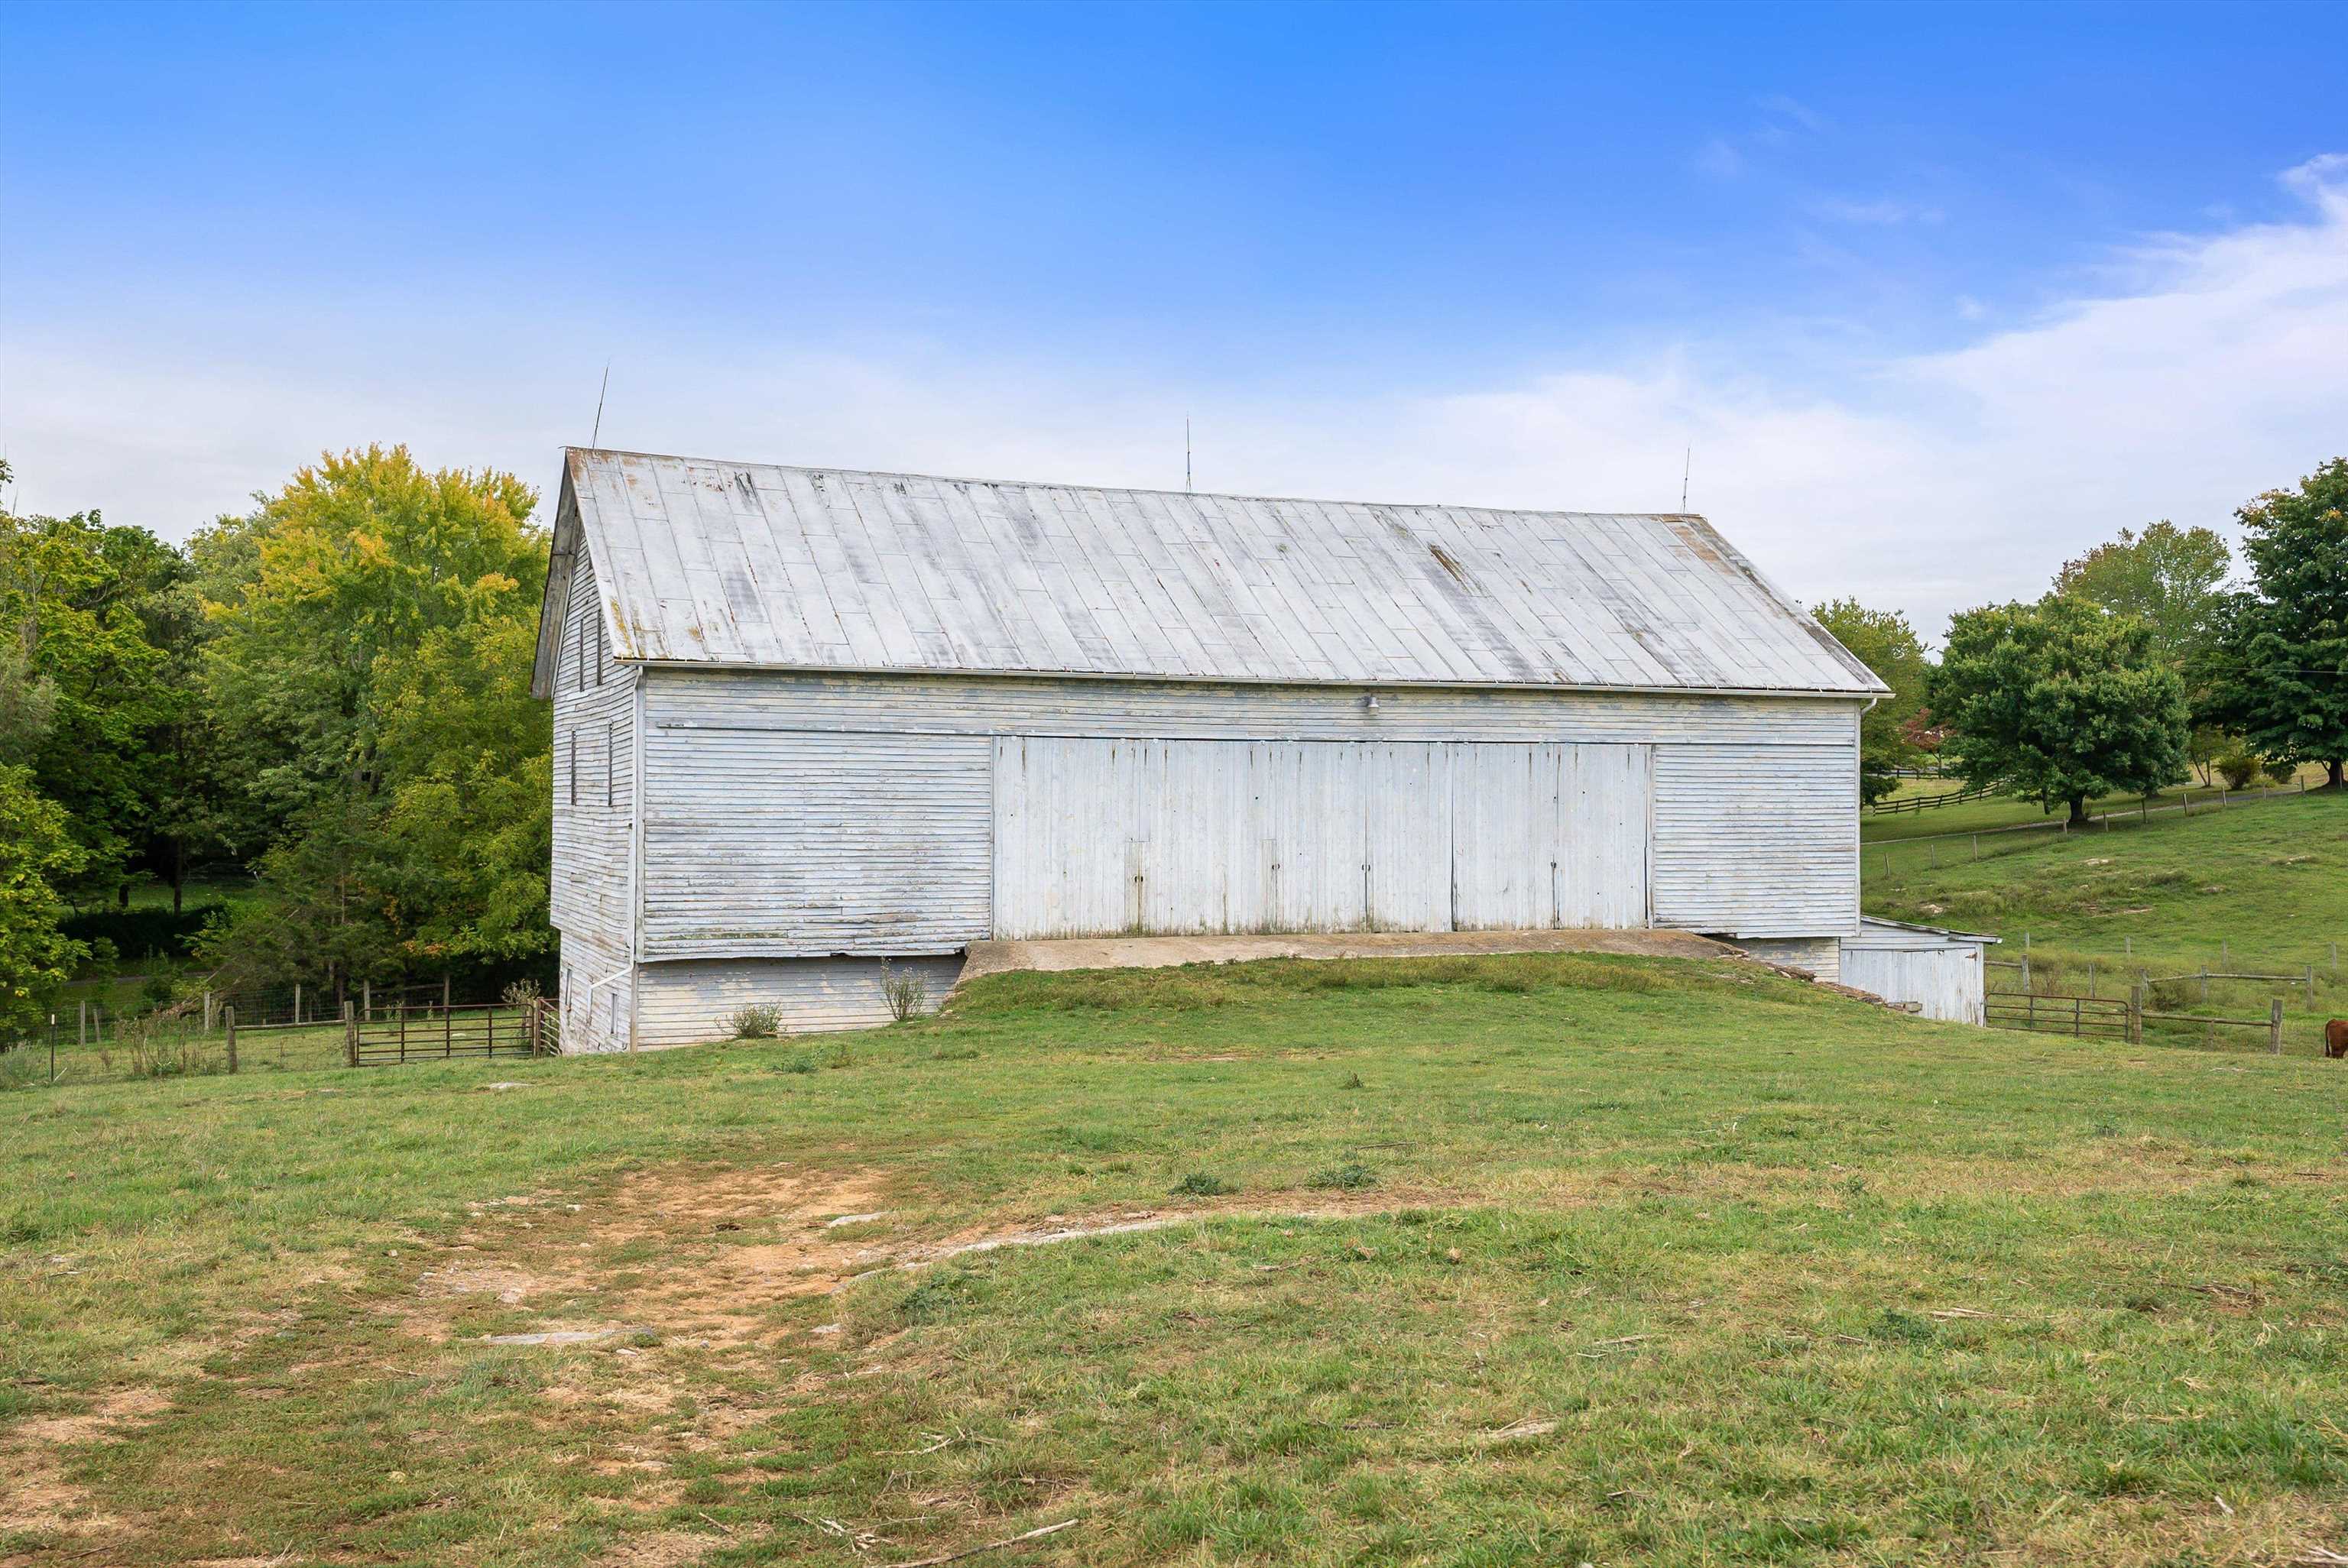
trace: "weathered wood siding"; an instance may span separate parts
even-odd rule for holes
[[[1237,742],[1007,737],[995,742],[995,930],[1004,938],[1040,938],[1148,932],[1160,934],[1447,928],[1450,802],[1446,747],[1429,743]]]
[[[988,935],[992,744],[979,736],[740,731],[682,731],[654,726],[648,738],[642,958],[647,960],[703,956],[803,957],[950,953]]]
[[[1353,687],[967,676],[821,675],[654,666],[646,671],[647,723],[654,730],[721,729],[1148,738],[1684,743],[1731,751],[1748,746],[1854,746],[1859,702],[1821,699],[1619,694],[1527,690]]]
[[[973,938],[1113,933],[1649,924],[1752,936],[1834,936],[1857,929],[1855,703],[1819,700],[1229,685],[952,676],[825,676],[656,668],[645,671],[646,876],[641,959],[949,953]]]
[[[640,671],[612,660],[600,617],[595,573],[582,552],[573,570],[554,690],[551,922],[561,935],[561,983],[566,1050],[624,1050],[629,1042],[630,968],[635,902],[631,876],[636,784],[635,719]]]
[[[1846,946],[1842,948],[1840,976],[1842,983],[1874,993],[1894,1003],[1915,1004],[1921,1017],[1979,1025],[1984,1021],[1982,951],[1977,947],[1956,947],[1931,949]]]
[[[1649,924],[1649,857],[1653,805],[1652,748],[1643,745],[1477,743],[1448,745],[1453,809],[1451,828],[1452,927],[1457,929],[1638,927]]]
[[[649,963],[641,967],[637,981],[638,1048],[656,1049],[729,1038],[732,1013],[745,1005],[771,1005],[781,1009],[784,1032],[794,1033],[876,1027],[893,1021],[881,986],[881,960],[865,958],[734,958]],[[892,966],[900,973],[921,976],[926,989],[925,1010],[936,1011],[956,981],[964,962],[959,955],[901,958]]]
[[[1858,936],[1841,941],[1842,981],[1897,1003],[1916,1005],[1921,1017],[1979,1025],[1985,1023],[1984,1005],[1986,938],[1863,917]]]
[[[1856,933],[1858,927],[1858,784],[1855,715],[1847,717],[1845,735],[1835,744],[1668,744],[1656,747],[1656,805],[1653,852],[1653,917],[1658,926],[1739,938]]]
[[[995,742],[995,935],[1011,939],[1120,934],[1635,927],[1646,924],[1647,748],[1635,746],[1404,742],[1237,742],[1005,737]]]
[[[1806,969],[1822,980],[1836,981],[1840,978],[1840,938],[1745,938],[1736,944],[1756,958],[1766,961]]]

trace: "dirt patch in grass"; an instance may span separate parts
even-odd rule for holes
[[[632,1538],[618,1543],[593,1559],[594,1568],[677,1568],[696,1562],[702,1555],[729,1542],[712,1536],[677,1532],[662,1532]]]
[[[411,1332],[437,1341],[475,1337],[466,1320],[477,1312],[516,1307],[547,1314],[532,1327],[559,1333],[628,1326],[697,1347],[720,1348],[779,1341],[805,1331],[785,1310],[793,1302],[832,1295],[869,1275],[920,1267],[967,1255],[1154,1231],[1220,1217],[1337,1217],[1447,1201],[1436,1194],[1383,1192],[1239,1194],[1207,1202],[1078,1214],[1045,1214],[1038,1224],[990,1223],[929,1235],[876,1173],[816,1172],[787,1164],[728,1170],[694,1168],[633,1174],[605,1194],[583,1203],[507,1200],[471,1206],[477,1221],[459,1236],[449,1260],[423,1270],[403,1315]]]
[[[0,1537],[52,1536],[70,1544],[122,1529],[123,1521],[94,1510],[87,1491],[65,1477],[73,1449],[124,1440],[136,1427],[169,1409],[170,1399],[153,1388],[133,1387],[111,1391],[86,1411],[20,1419],[0,1438],[0,1473],[7,1481],[0,1490]],[[0,1555],[0,1568],[43,1560],[41,1553]]]

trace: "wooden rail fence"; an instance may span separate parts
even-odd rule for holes
[[[1984,1021],[1989,1027],[2122,1040],[2129,1043],[2143,1043],[2147,1023],[2201,1025],[2206,1040],[2219,1027],[2255,1030],[2262,1033],[2270,1054],[2281,1055],[2285,1010],[2281,998],[2273,999],[2264,1018],[2237,1018],[2152,1010],[2146,1007],[2147,986],[2137,984],[2126,999],[2071,994],[1991,991],[1984,995]]]

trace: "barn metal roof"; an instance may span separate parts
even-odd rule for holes
[[[1264,682],[1367,683],[1876,694],[1883,685],[1699,516],[1552,512],[1242,497],[854,472],[574,448],[568,450],[547,603],[553,626],[568,593],[569,562],[582,541],[593,563],[613,657],[625,661],[770,669],[1027,674]],[[541,635],[538,689],[551,692],[560,637]]]

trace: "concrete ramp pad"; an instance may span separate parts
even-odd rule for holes
[[[1742,958],[1746,954],[1728,944],[1684,931],[1576,929],[1155,937],[973,942],[957,987],[983,975],[1016,970],[1059,971],[1111,968],[1139,968],[1286,958],[1313,959],[1440,957],[1554,952],[1578,952],[1684,958]]]

